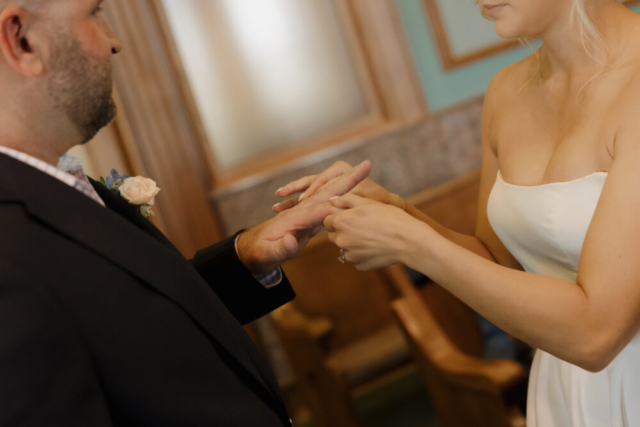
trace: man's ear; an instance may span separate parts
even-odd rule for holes
[[[39,38],[31,28],[33,22],[32,15],[23,9],[14,7],[4,9],[0,14],[0,54],[6,63],[16,71],[27,76],[38,77],[44,73],[45,67],[41,57],[41,52],[39,44]]]

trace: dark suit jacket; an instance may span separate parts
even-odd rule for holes
[[[0,154],[0,427],[214,426],[277,427],[289,425],[289,418],[274,376],[241,325],[260,317],[295,297],[288,280],[267,291],[239,262],[232,237],[197,253],[193,260],[186,260],[164,236],[125,201],[93,181],[94,187],[107,205],[106,209],[73,188],[21,162]]]

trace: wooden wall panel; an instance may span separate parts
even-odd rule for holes
[[[105,16],[123,43],[124,49],[114,60],[114,78],[118,96],[119,116],[114,125],[126,156],[132,167],[132,173],[143,174],[157,181],[163,191],[156,200],[166,234],[186,256],[192,256],[198,249],[214,243],[222,236],[213,210],[208,198],[212,181],[209,168],[197,128],[189,114],[190,108],[180,86],[180,78],[163,33],[162,26],[153,2],[143,1],[113,0],[105,5]]]
[[[359,39],[363,46],[372,75],[381,95],[384,112],[389,120],[400,122],[410,122],[426,116],[427,110],[409,48],[400,19],[395,0],[350,0],[349,4],[353,12],[352,15],[359,35]]]

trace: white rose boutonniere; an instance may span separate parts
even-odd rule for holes
[[[142,215],[146,218],[154,213],[151,210],[155,203],[155,197],[161,190],[157,186],[155,181],[141,176],[133,177],[126,175],[122,176],[113,168],[110,176],[105,179],[101,177],[101,182],[108,188],[133,205],[137,207]]]

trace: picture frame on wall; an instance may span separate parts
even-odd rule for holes
[[[502,39],[495,34],[493,23],[482,16],[479,6],[475,5],[473,0],[423,0],[429,21],[444,69],[449,71],[481,59],[520,45],[519,41]],[[626,4],[640,3],[640,0],[622,0]]]

